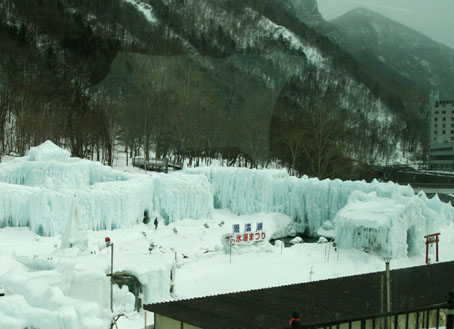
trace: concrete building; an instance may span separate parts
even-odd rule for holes
[[[438,93],[432,93],[430,97],[430,121],[429,133],[430,137],[429,148],[429,169],[433,170],[454,171],[454,100],[440,100]]]

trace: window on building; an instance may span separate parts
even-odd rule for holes
[[[446,117],[443,117],[443,121],[446,121]]]
[[[437,128],[437,124],[434,124],[434,128]]]
[[[446,126],[446,124],[443,124],[442,127],[445,128]]]
[[[435,111],[435,114],[439,114],[439,111]]]
[[[444,130],[443,129],[442,134],[445,134],[447,132]]]
[[[436,132],[435,130],[434,133],[435,135],[439,133],[437,131]]]
[[[442,111],[443,114],[446,114],[446,111]]]
[[[438,121],[438,118],[434,118],[434,121]]]

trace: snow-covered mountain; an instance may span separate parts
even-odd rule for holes
[[[377,69],[382,67],[388,70],[388,75],[399,76],[410,81],[425,91],[431,90],[440,90],[442,97],[452,97],[454,93],[454,50],[434,41],[423,34],[367,9],[357,8],[330,22],[337,27],[337,32],[328,35],[335,39],[350,53],[357,59],[362,58]]]
[[[0,5],[0,34],[3,48],[10,50],[1,54],[0,65],[4,89],[2,101],[6,103],[1,112],[1,152],[16,152],[23,155],[28,146],[50,139],[67,146],[75,156],[92,158],[104,154],[108,163],[112,162],[114,141],[120,141],[131,150],[155,148],[157,156],[171,153],[181,157],[192,158],[220,155],[233,161],[241,157],[248,166],[256,166],[276,158],[289,167],[294,160],[285,146],[286,134],[309,122],[315,122],[314,114],[322,108],[330,113],[324,117],[338,124],[340,133],[332,138],[337,160],[353,159],[372,161],[391,158],[398,144],[401,149],[415,152],[425,141],[423,113],[408,113],[408,103],[391,89],[387,88],[354,59],[327,38],[308,26],[296,13],[306,10],[310,13],[307,24],[320,18],[315,11],[316,6],[296,7],[290,1],[176,0],[63,0],[26,3],[16,0],[5,0]],[[309,172],[311,165],[293,166],[300,172]],[[341,175],[332,171],[324,176]]]

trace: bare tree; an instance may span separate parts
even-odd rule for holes
[[[340,144],[343,142],[343,138],[345,134],[345,127],[340,109],[331,107],[330,105],[324,103],[319,105],[310,112],[303,123],[302,134],[303,145],[302,149],[307,159],[313,174],[321,179],[332,176],[334,170],[336,165],[342,157],[342,148]],[[296,145],[299,138],[295,139],[295,155],[299,150],[299,146]]]

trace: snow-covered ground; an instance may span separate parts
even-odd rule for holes
[[[153,224],[139,224],[131,228],[111,231],[90,231],[88,235],[89,241],[87,251],[55,249],[60,243],[60,237],[41,237],[25,228],[5,228],[0,230],[0,275],[6,295],[0,298],[0,329],[24,328],[33,324],[36,328],[107,328],[112,315],[109,311],[109,281],[105,274],[110,272],[110,249],[98,250],[98,242],[109,236],[114,243],[114,271],[124,270],[137,276],[142,283],[152,284],[154,280],[159,279],[159,285],[147,290],[146,302],[184,298],[289,284],[384,270],[384,260],[380,257],[353,249],[339,249],[335,251],[331,244],[304,243],[282,248],[280,244],[274,246],[267,242],[233,248],[230,263],[230,253],[224,251],[221,241],[222,234],[230,231],[233,223],[262,221],[268,223],[279,219],[279,215],[261,214],[249,216],[236,216],[226,211],[216,210],[213,219],[202,221],[185,220],[155,229]],[[127,311],[126,316],[119,321],[119,328],[143,328],[143,313],[134,312],[134,298],[123,290],[114,296],[115,313]],[[454,224],[440,227],[440,261],[454,260]],[[391,269],[425,264],[424,254],[399,258],[391,260]],[[160,265],[164,270],[174,265],[176,251],[175,296],[170,296],[170,284],[168,278],[160,278],[156,269]],[[147,248],[152,240],[157,247],[150,253]],[[154,318],[148,313],[148,324]]]
[[[25,214],[18,204],[20,198],[4,194],[14,192],[21,196],[33,195],[35,202],[27,211],[35,211],[54,220],[54,231],[47,236],[39,235],[26,227],[5,227],[0,230],[0,289],[6,293],[0,300],[0,329],[22,329],[28,326],[42,329],[65,328],[78,329],[107,328],[114,314],[125,313],[119,321],[119,328],[144,328],[144,312],[134,312],[134,297],[124,288],[114,287],[114,313],[110,312],[110,285],[109,280],[111,248],[104,248],[107,235],[114,244],[114,272],[122,271],[137,277],[143,286],[142,300],[147,303],[289,284],[383,270],[385,266],[382,256],[351,248],[334,248],[331,243],[298,243],[288,248],[281,243],[270,244],[269,239],[292,235],[301,225],[292,217],[302,209],[283,202],[286,194],[305,204],[305,214],[321,217],[313,222],[314,230],[331,226],[321,222],[345,206],[341,220],[345,222],[351,217],[362,223],[382,218],[379,206],[375,216],[369,206],[377,202],[393,213],[386,218],[399,223],[408,220],[407,214],[429,222],[435,215],[443,218],[434,225],[424,225],[424,230],[435,229],[440,232],[440,261],[454,260],[454,229],[451,206],[409,195],[408,188],[386,184],[346,183],[335,181],[300,180],[287,176],[281,171],[249,171],[239,169],[235,172],[206,168],[186,170],[186,174],[174,173],[167,175],[148,173],[124,165],[123,159],[118,159],[117,172],[111,173],[107,168],[98,168],[96,177],[104,177],[104,181],[87,185],[70,167],[76,160],[69,160],[52,146],[32,156],[35,166],[31,165],[28,158],[0,166],[0,176],[5,182],[5,170],[18,170],[16,184],[1,182],[0,215]],[[99,208],[85,206],[100,190],[104,191],[100,202],[112,217],[116,211],[128,213],[114,203],[130,202],[141,207],[126,223],[112,230],[81,229],[85,216],[105,220]],[[258,223],[262,223],[266,236],[265,241],[235,245],[230,249],[225,236],[232,234],[233,224],[239,224],[240,233],[249,222],[254,232]],[[186,203],[205,201],[207,186],[216,205],[202,217],[192,209],[184,210]],[[425,255],[420,252],[412,256],[403,256],[391,259],[391,269],[424,264]],[[197,214],[197,218],[163,218],[159,208],[171,209],[171,202],[177,202],[179,211],[171,214]],[[145,192],[159,194],[158,202],[148,202],[146,198],[135,201],[144,190],[142,184],[152,184]],[[148,225],[141,222],[143,206],[149,207],[151,220]],[[43,179],[53,169],[64,166],[56,179]],[[368,194],[349,201],[347,195],[354,189]],[[82,211],[75,211],[71,199],[76,194]],[[3,220],[2,225],[18,223],[14,218]],[[309,187],[316,192],[306,196],[302,190]],[[110,177],[126,177],[126,180],[108,181]],[[358,212],[368,207],[363,220]],[[152,224],[155,217],[159,218],[158,229]],[[58,206],[59,197],[65,201],[65,206]],[[152,314],[147,315],[149,325],[153,320]],[[91,168],[87,163],[75,168]],[[411,212],[404,209],[407,204],[411,204]],[[133,195],[123,200],[122,193]],[[193,199],[190,193],[203,195]],[[35,214],[35,221],[44,221]],[[25,176],[22,171],[25,166],[28,170]],[[366,202],[356,207],[354,202]],[[232,201],[233,194],[241,195]],[[317,201],[322,209],[316,210]],[[202,203],[197,208],[206,209]],[[114,202],[108,199],[117,196]],[[200,184],[190,188],[193,183]]]

